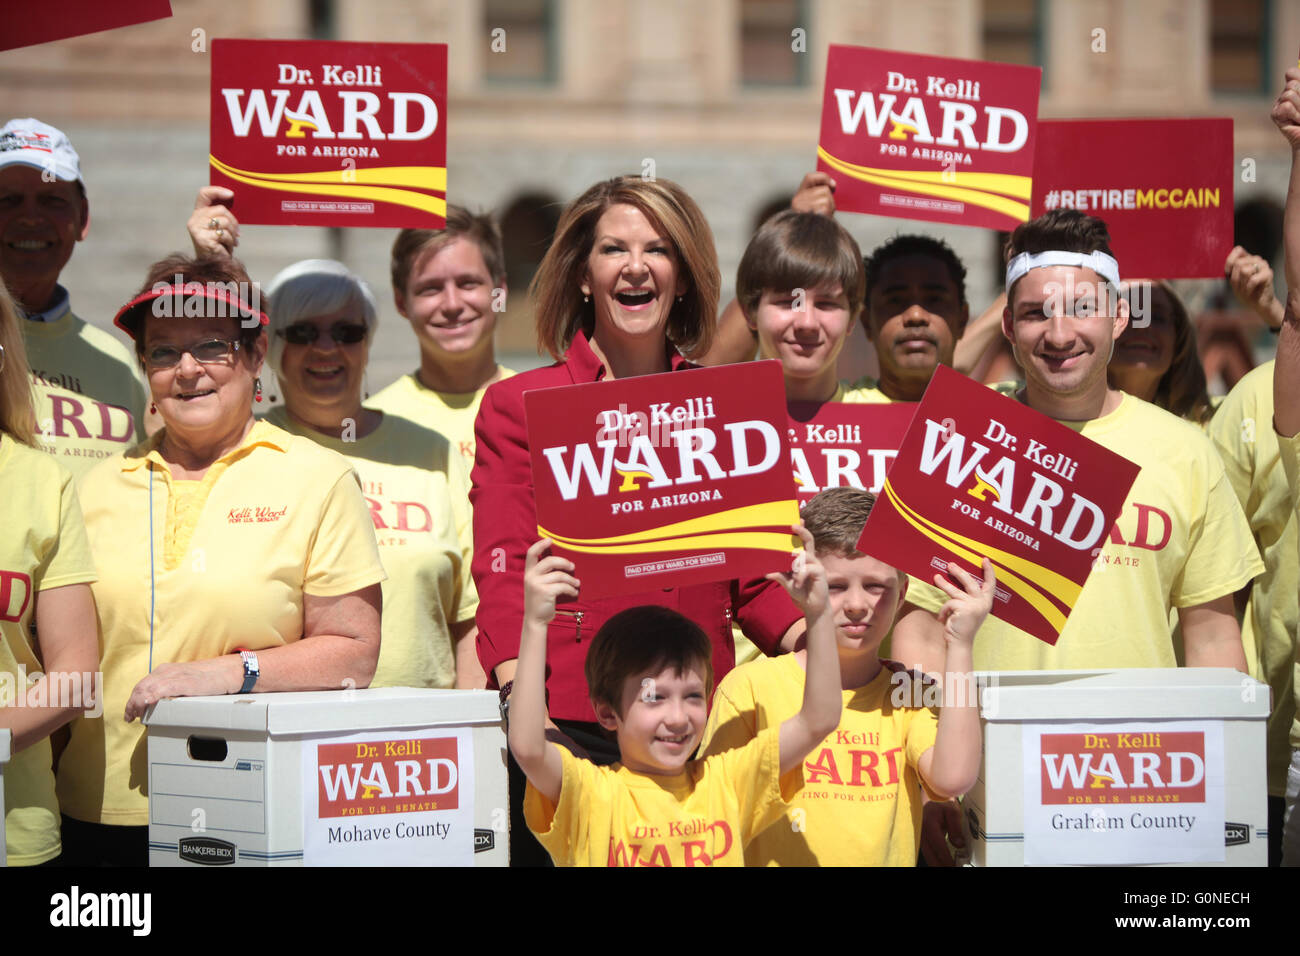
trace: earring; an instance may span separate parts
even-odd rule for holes
[[[368,374],[363,370],[363,401],[369,399],[370,395],[368,385]]]
[[[591,302],[590,301],[590,297],[588,294],[584,294],[583,299],[584,304]]]
[[[2,372],[5,364],[5,351],[3,345],[0,345],[0,372]]]
[[[676,297],[676,300],[679,305],[680,304],[684,302],[684,295],[680,295]]]
[[[150,414],[156,414],[157,410],[156,403],[151,402],[149,410]]]
[[[257,379],[255,382],[255,389],[254,393],[255,401],[259,403],[263,401],[263,396],[262,394],[263,390],[261,380]]]

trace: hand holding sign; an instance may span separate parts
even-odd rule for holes
[[[1294,152],[1300,150],[1300,66],[1293,66],[1286,71],[1284,88],[1277,98],[1271,112],[1271,117]]]
[[[832,217],[835,211],[834,193],[836,181],[825,171],[814,171],[804,175],[797,192],[791,201],[791,209],[800,212],[813,212]]]
[[[948,562],[947,571],[962,587],[958,587],[942,575],[934,574],[934,583],[951,598],[938,611],[938,618],[944,629],[945,642],[949,645],[957,643],[970,647],[976,634],[991,610],[996,588],[996,578],[992,564],[986,556],[983,560],[983,581],[979,582],[956,562]]]
[[[792,529],[803,541],[803,550],[793,552],[791,572],[773,572],[766,575],[767,579],[779,582],[807,618],[814,618],[823,613],[829,605],[829,592],[825,569],[816,556],[812,534],[801,523],[793,525]]]
[[[575,568],[572,562],[560,556],[546,554],[552,543],[548,538],[541,538],[527,550],[524,579],[525,597],[524,622],[535,622],[545,627],[555,617],[557,600],[561,597],[577,598],[579,591],[580,582],[570,572]]]
[[[223,187],[210,185],[201,187],[196,198],[194,210],[186,224],[196,256],[201,257],[227,258],[233,255],[233,251],[239,240],[239,223],[230,209],[234,199],[234,191]]]

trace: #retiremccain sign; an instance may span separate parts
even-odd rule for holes
[[[829,48],[818,153],[818,168],[836,177],[836,208],[862,213],[1008,230],[1029,219],[1040,75],[1039,68],[911,54],[833,44]]]
[[[1138,466],[1075,431],[940,364],[920,404],[861,537],[858,548],[928,583],[951,560],[976,573],[985,555],[991,560],[999,583],[991,614],[1054,646],[1139,472]]]
[[[235,214],[247,224],[444,228],[446,205],[446,140],[447,46],[440,44],[373,43],[216,39],[212,45],[211,88],[211,182],[236,192]]]
[[[683,371],[525,392],[525,401],[539,534],[554,541],[553,551],[574,561],[584,600],[736,578],[745,579],[791,568],[792,526],[798,519],[788,443],[783,381],[779,362],[771,361]]]

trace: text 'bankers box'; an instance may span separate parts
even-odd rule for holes
[[[151,865],[264,865],[505,866],[508,860],[508,809],[505,740],[496,692],[390,688],[365,690],[185,698],[159,702],[148,716]]]

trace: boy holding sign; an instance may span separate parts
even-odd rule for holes
[[[1263,570],[1245,518],[1224,476],[1223,464],[1200,428],[1107,385],[1107,362],[1128,320],[1128,305],[1118,294],[1120,278],[1104,222],[1073,210],[1056,210],[1018,227],[1007,244],[1007,299],[1002,326],[1027,380],[1019,400],[1140,466],[1140,472],[1109,535],[1094,552],[1094,568],[1055,645],[1050,645],[996,619],[986,623],[974,661],[978,670],[1079,669],[1176,666],[1168,619],[1171,606],[1178,609],[1188,665],[1247,668],[1231,596]],[[941,630],[934,614],[944,602],[941,593],[922,585],[908,594],[916,609],[904,614],[895,632],[895,651],[906,660],[942,661]]]
[[[669,608],[639,605],[614,615],[600,628],[586,655],[586,678],[599,724],[617,735],[620,763],[599,767],[546,739],[545,678],[548,628],[560,598],[576,598],[579,586],[572,561],[546,553],[551,541],[542,538],[527,550],[525,573],[525,610],[508,727],[510,749],[529,780],[523,806],[528,825],[558,865],[591,866],[743,865],[743,845],[779,818],[803,784],[802,762],[815,745],[834,729],[840,715],[834,629],[825,572],[813,549],[813,538],[802,526],[794,526],[804,543],[789,573],[772,573],[803,611],[807,622],[807,677],[800,711],[738,750],[701,760],[691,760],[703,731],[712,679],[712,643],[698,625]]]
[[[747,865],[912,865],[916,862],[921,815],[920,782],[931,796],[944,799],[964,793],[975,781],[981,754],[979,721],[971,679],[972,640],[990,610],[996,585],[992,565],[985,559],[982,582],[954,564],[949,567],[962,588],[935,576],[949,598],[940,613],[947,653],[946,670],[966,679],[949,687],[950,696],[936,718],[934,685],[924,686],[898,663],[880,659],[878,652],[907,590],[908,578],[895,568],[855,549],[875,497],[859,489],[832,487],[807,504],[802,515],[827,576],[838,647],[843,710],[838,727],[816,747],[805,766],[808,786],[794,799],[787,818],[764,829],[745,850]],[[706,755],[722,754],[758,738],[791,711],[812,675],[801,652],[753,662],[729,673],[717,690],[702,750]]]

